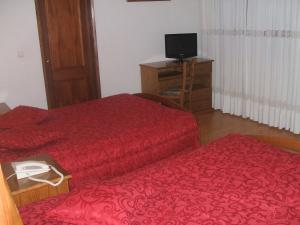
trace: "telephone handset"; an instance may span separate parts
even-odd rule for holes
[[[17,179],[20,179],[28,177],[39,174],[45,173],[49,171],[50,170],[49,165],[45,164],[47,163],[43,161],[24,161],[22,162],[13,162],[12,165],[16,173]]]
[[[26,178],[27,177],[28,179],[33,181],[47,183],[53,186],[58,186],[62,182],[64,178],[63,174],[59,172],[56,168],[51,165],[49,165],[44,161],[24,161],[22,162],[12,162],[12,166],[18,179]],[[48,172],[52,170],[60,176],[60,180],[56,183],[47,180],[35,178],[33,177],[32,176]]]

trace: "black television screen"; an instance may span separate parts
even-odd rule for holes
[[[165,37],[165,48],[166,58],[175,58],[181,60],[184,58],[193,57],[193,56],[197,56],[197,33],[183,33],[179,34],[166,34]]]

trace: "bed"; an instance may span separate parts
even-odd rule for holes
[[[146,225],[173,224],[228,224],[232,225],[237,224],[254,225],[265,224],[296,225],[300,224],[300,155],[287,152],[249,136],[230,135],[205,146],[189,151],[180,152],[169,157],[128,173],[124,175],[102,181],[96,180],[87,182],[84,186],[73,189],[70,193],[28,205],[20,210],[21,216],[25,224],[30,225],[49,224],[54,225],[79,224],[83,225],[106,224]],[[295,149],[300,149],[300,144],[292,141],[288,143]],[[263,140],[269,139],[263,136]],[[18,217],[16,213],[11,215]]]
[[[10,161],[44,152],[50,155],[66,170],[72,174],[72,186],[81,185],[85,179],[102,179],[121,174],[170,155],[179,151],[193,149],[199,145],[199,129],[195,119],[191,113],[176,109],[176,105],[162,101],[158,104],[157,97],[149,95],[137,95],[121,94],[97,100],[53,110],[44,110],[25,106],[18,107],[0,118],[0,162]]]

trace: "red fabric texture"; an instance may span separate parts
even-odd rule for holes
[[[112,224],[116,225],[129,224],[140,225],[179,224],[258,225],[295,225],[300,224],[300,155],[284,152],[267,144],[262,143],[252,138],[238,135],[231,135],[201,148],[191,151],[182,152],[127,174],[100,182],[96,181],[91,181],[80,188],[76,188],[70,193],[29,205],[20,210],[25,225],[53,224],[51,225],[66,224],[91,225]]]
[[[66,135],[62,141],[56,142],[37,149],[22,151],[0,151],[0,161],[9,161],[36,154],[43,152],[47,152],[66,170],[72,174],[72,186],[82,185],[84,179],[88,179],[92,176],[96,179],[103,179],[107,177],[115,176],[165,157],[182,150],[193,149],[199,145],[199,131],[195,120],[192,114],[169,108],[133,95],[123,94],[92,101],[49,111],[50,119],[39,126],[46,131],[50,131],[55,130]]]
[[[43,127],[35,125],[33,126],[25,126],[17,128],[9,129],[0,132],[0,150],[11,149],[16,150],[24,150],[37,148],[56,141],[60,140],[64,136],[61,132],[57,131],[52,131],[43,129]]]
[[[20,127],[26,125],[32,125],[40,123],[45,120],[47,120],[49,116],[47,110],[26,106],[19,106],[6,113],[0,117],[0,129],[4,129],[15,128]]]

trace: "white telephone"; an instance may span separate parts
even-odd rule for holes
[[[28,177],[39,174],[45,173],[49,171],[50,170],[49,165],[45,164],[47,163],[43,161],[24,161],[22,162],[13,162],[12,165],[16,173],[17,179],[20,179]]]
[[[13,162],[11,163],[17,177],[17,179],[28,178],[28,179],[33,181],[47,183],[53,186],[58,186],[62,182],[64,178],[63,174],[59,172],[56,168],[50,165],[49,165],[44,161],[24,161],[22,162]],[[50,181],[42,179],[34,178],[32,176],[40,174],[45,173],[51,170],[51,169],[60,176],[60,180],[56,183],[54,183]]]

